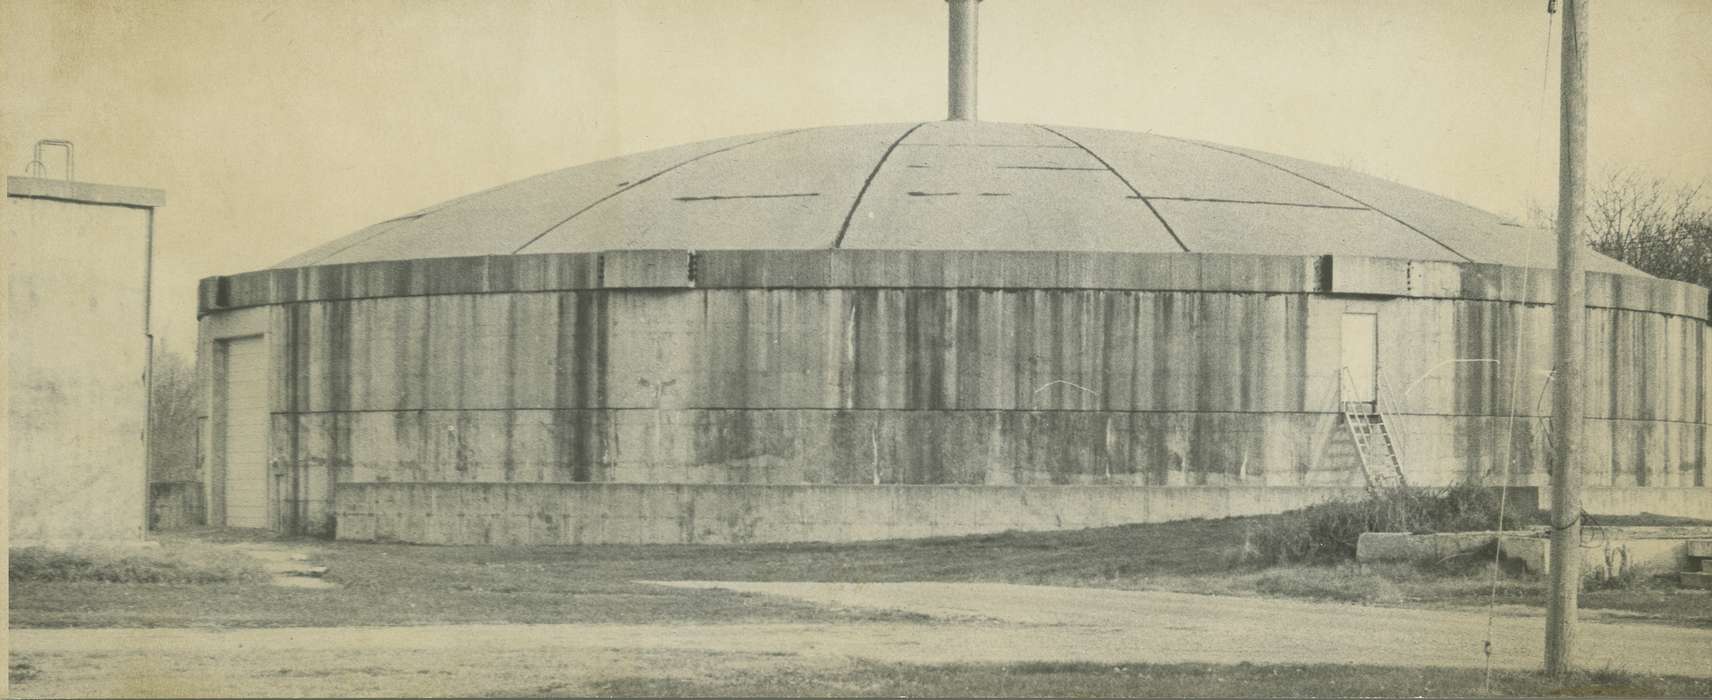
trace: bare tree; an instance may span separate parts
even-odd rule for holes
[[[1702,186],[1673,186],[1660,179],[1647,177],[1632,170],[1614,172],[1590,189],[1586,216],[1589,233],[1589,244],[1595,250],[1655,276],[1712,288],[1712,208],[1702,195]],[[1554,212],[1535,205],[1530,218],[1547,229],[1553,225]]]
[[[156,350],[154,361],[149,466],[150,481],[195,481],[201,478],[196,460],[197,446],[194,368],[184,355],[162,347]]]

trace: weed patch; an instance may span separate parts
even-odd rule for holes
[[[39,670],[26,658],[14,658],[9,660],[9,682],[15,684],[31,680],[39,676]]]
[[[155,550],[119,550],[96,548],[64,550],[41,547],[25,547],[11,550],[9,554],[9,580],[14,583],[51,582],[60,583],[83,582],[133,584],[141,583],[168,584],[258,583],[268,580],[261,563],[240,553],[217,547],[178,547]]]
[[[1244,553],[1250,562],[1267,565],[1299,563],[1331,563],[1354,560],[1358,537],[1365,532],[1393,532],[1426,533],[1492,530],[1498,522],[1499,496],[1494,490],[1480,485],[1461,484],[1445,488],[1400,488],[1360,501],[1331,502],[1281,514],[1264,528],[1250,529],[1245,538]],[[1505,527],[1526,527],[1537,523],[1539,514],[1511,510],[1505,512]]]
[[[1584,573],[1582,587],[1585,591],[1630,591],[1669,590],[1677,587],[1671,572],[1660,572],[1641,566],[1626,565],[1615,569],[1601,569]]]

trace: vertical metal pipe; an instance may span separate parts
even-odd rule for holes
[[[35,176],[45,175],[45,165],[42,161],[43,155],[43,148],[47,146],[55,146],[65,149],[65,170],[64,179],[68,182],[75,181],[74,144],[68,140],[58,139],[43,139],[36,142],[34,149],[34,159],[30,164],[36,171],[30,172],[32,168],[27,168],[26,172]]]
[[[1563,0],[1559,199],[1556,219],[1558,276],[1556,285],[1554,359],[1557,376],[1554,388],[1552,422],[1554,472],[1552,476],[1551,593],[1548,606],[1545,654],[1545,672],[1555,675],[1572,671],[1581,571],[1581,491],[1583,460],[1585,279],[1581,256],[1585,236],[1586,82],[1586,53],[1588,41],[1588,0]]]
[[[143,462],[142,490],[143,500],[142,530],[139,534],[139,539],[147,539],[152,508],[150,489],[153,460],[152,448],[154,437],[153,433],[154,345],[151,314],[152,294],[152,262],[154,235],[155,209],[151,207],[146,210],[146,232],[143,283],[143,318],[142,329],[145,341],[144,409]]]
[[[981,0],[947,0],[949,20],[948,119],[956,121],[973,121],[977,119],[977,65],[978,5]]]

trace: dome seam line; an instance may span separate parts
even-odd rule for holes
[[[1132,194],[1135,198],[1140,200],[1160,223],[1167,233],[1184,252],[1192,252],[1186,244],[1178,235],[1166,219],[1162,216],[1149,197],[1141,194],[1122,174],[1096,153],[1078,141],[1050,127],[1037,124],[1030,124],[1036,128],[1047,131],[1072,144],[1093,158],[1118,179]]]
[[[548,227],[511,252],[511,256],[519,254],[525,249],[586,212],[603,203],[677,169],[697,161],[770,139],[779,138],[806,131],[808,129],[796,129],[766,135],[747,141],[698,155],[674,164],[628,184],[621,188],[604,196],[574,212],[560,221]]]
[[[1153,200],[1218,204],[1245,204],[1249,205],[1291,207],[1353,211],[1370,211],[1372,207],[1362,206],[1349,206],[1263,200],[1250,200],[1223,198],[1149,195],[1145,197]]]
[[[1419,228],[1388,212],[1327,184],[1283,166],[1252,155],[1200,142],[1162,135],[1160,137],[1244,158],[1263,165],[1268,166],[1313,184],[1356,203],[1397,223],[1470,263],[1475,263],[1473,259]]]
[[[299,264],[287,265],[293,259],[288,259],[275,265],[275,269],[287,269],[297,267],[307,267],[327,264],[328,260],[351,249],[382,237],[398,228],[405,223],[426,216],[430,211],[397,217],[374,224],[370,228],[378,229],[368,235],[329,252],[312,261],[306,260]]]
[[[924,126],[926,122],[920,122],[909,128],[888,146],[866,178],[853,201],[842,222],[831,248],[840,249],[847,235],[855,214],[871,185],[886,161],[899,145],[915,131]]]

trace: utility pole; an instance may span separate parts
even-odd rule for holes
[[[1552,423],[1554,472],[1552,476],[1550,562],[1551,586],[1545,642],[1545,671],[1559,676],[1572,670],[1581,572],[1581,500],[1583,460],[1585,280],[1581,256],[1584,238],[1586,131],[1586,53],[1588,41],[1588,0],[1563,0],[1559,196],[1556,223],[1558,271],[1555,308],[1554,363],[1557,375],[1554,386]]]

